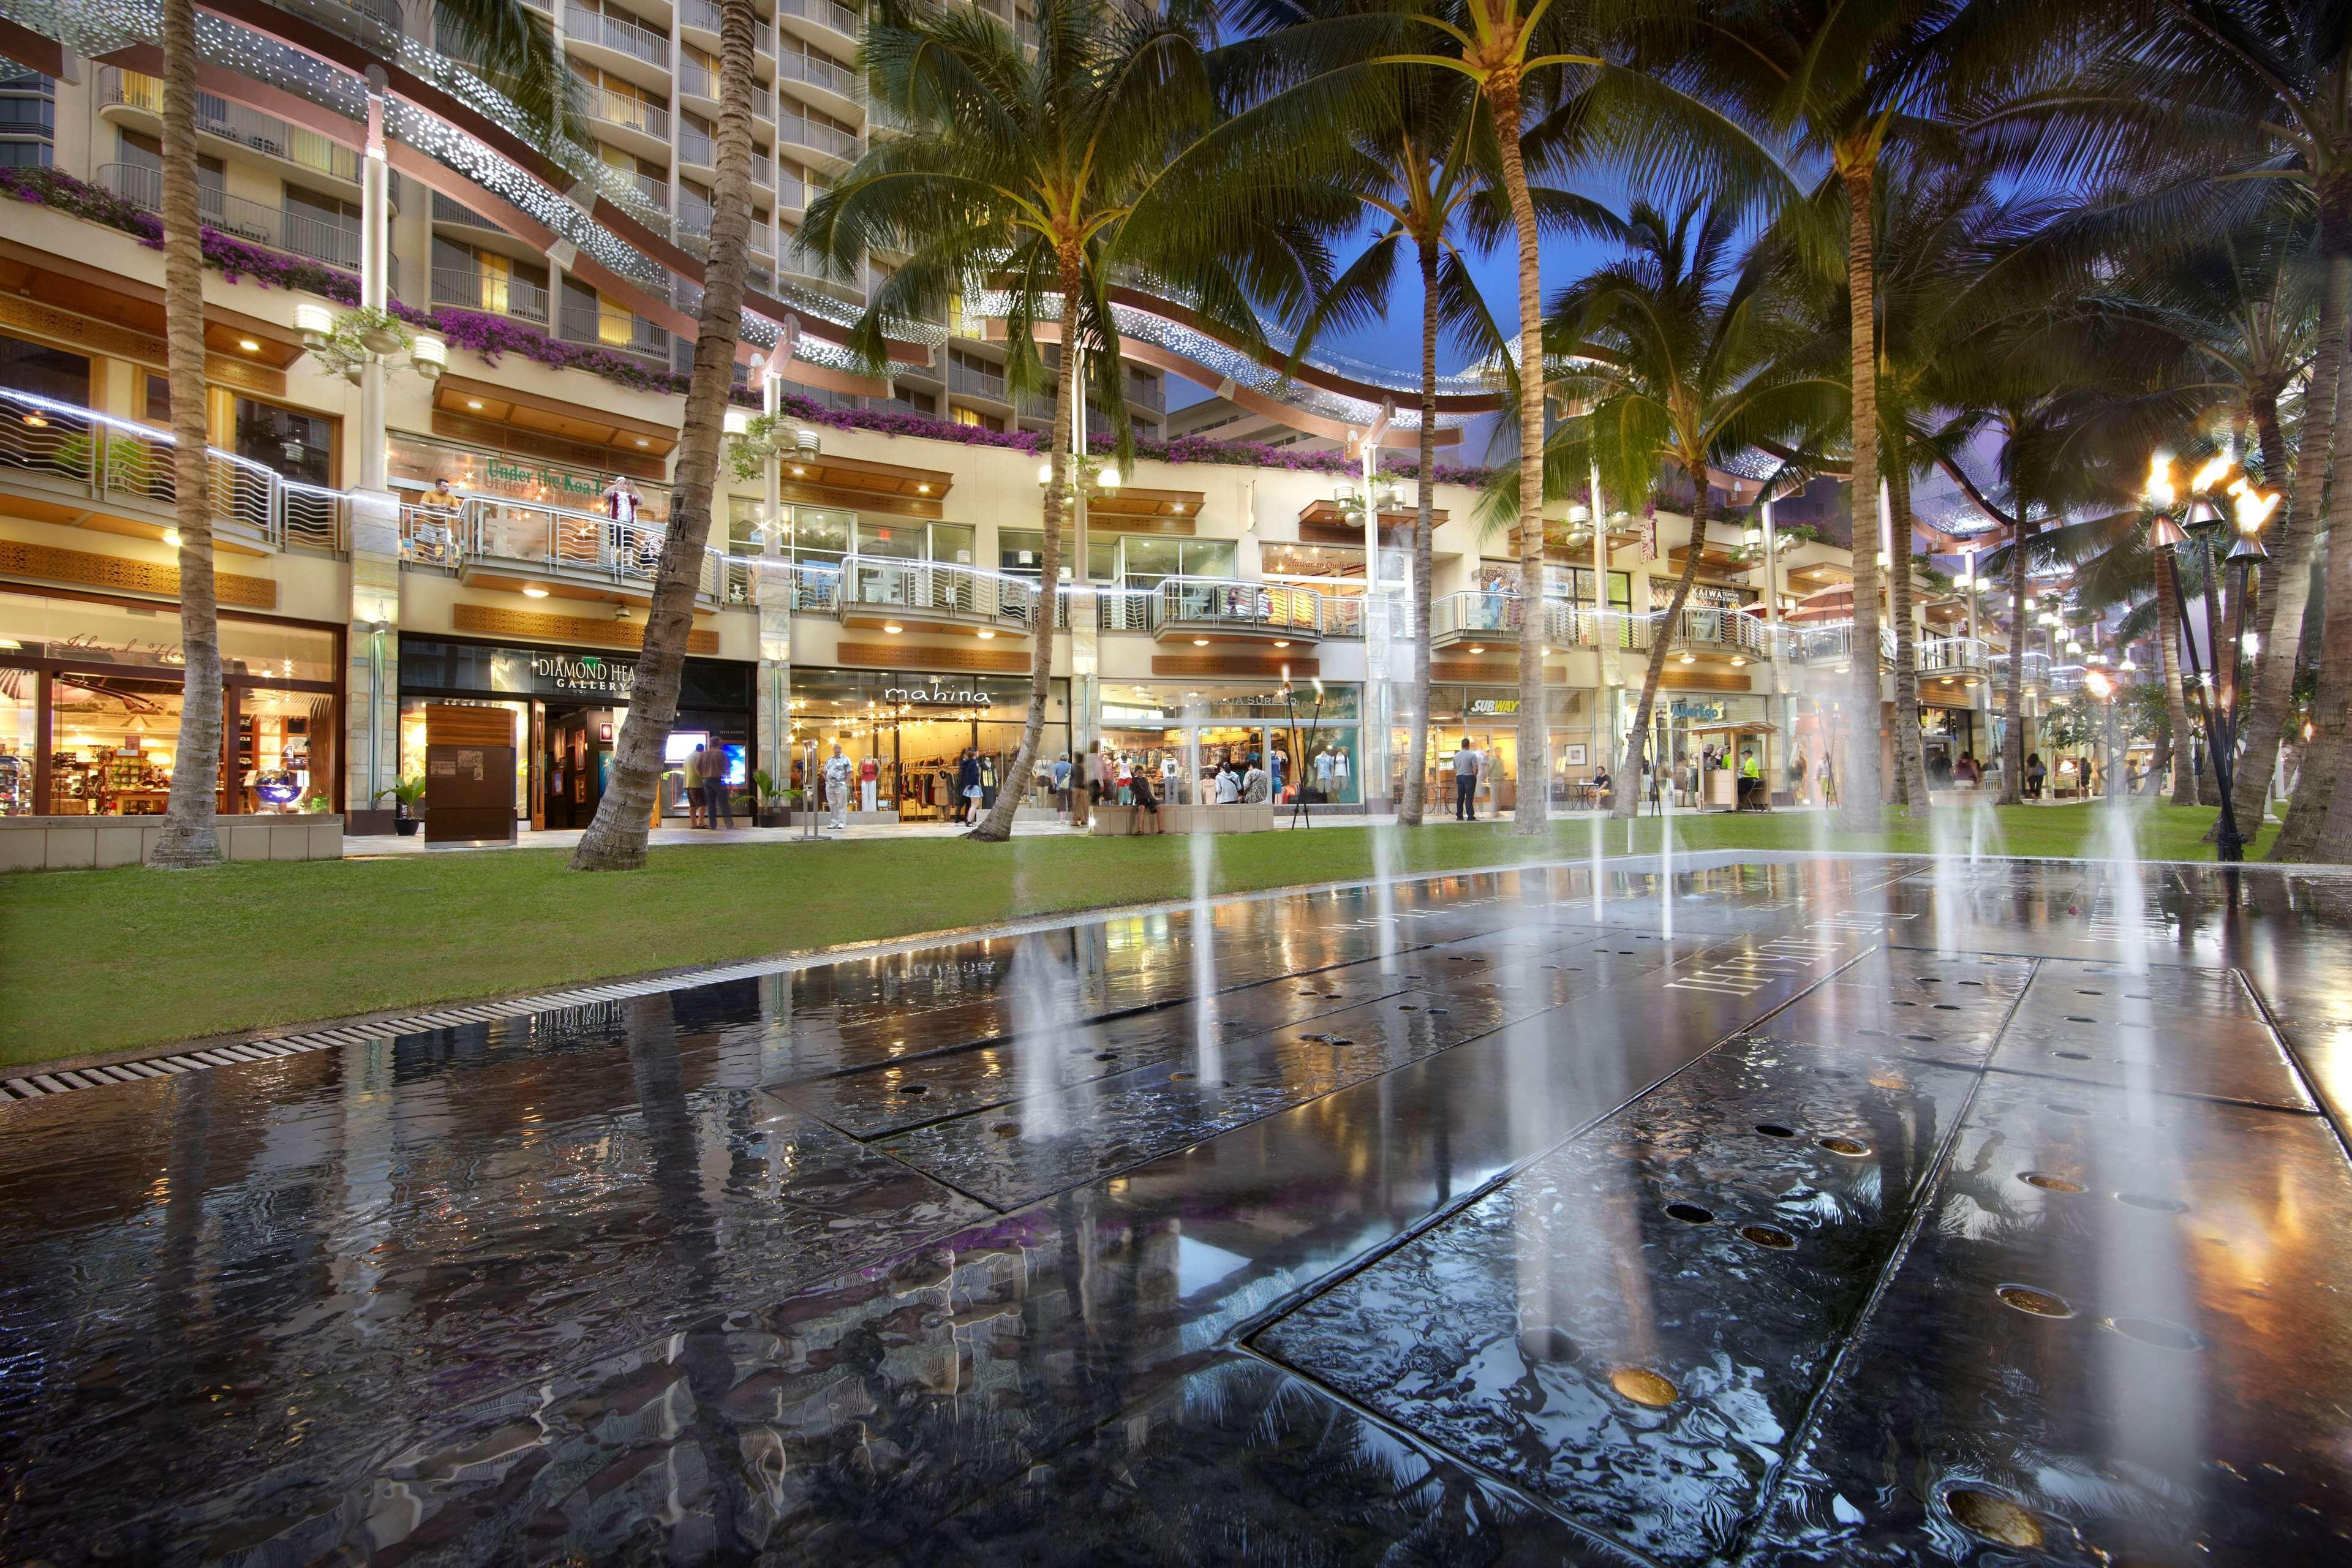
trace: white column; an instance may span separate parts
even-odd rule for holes
[[[789,787],[792,740],[790,679],[793,598],[798,578],[789,568],[781,497],[781,458],[775,443],[781,434],[772,422],[769,451],[762,475],[762,553],[776,564],[760,574],[756,594],[759,626],[759,691],[757,705],[761,764],[780,790]],[[781,412],[782,367],[793,350],[788,333],[760,366],[764,414],[772,421]]]
[[[1612,776],[1620,773],[1625,754],[1623,738],[1619,733],[1617,640],[1607,621],[1610,554],[1608,540],[1608,513],[1596,463],[1589,468],[1590,513],[1593,554],[1593,612],[1595,669],[1595,744],[1609,747],[1605,756]]]
[[[1360,744],[1356,765],[1359,790],[1368,814],[1391,797],[1390,640],[1393,633],[1386,602],[1381,592],[1380,510],[1377,485],[1379,441],[1387,423],[1386,415],[1360,438],[1359,456],[1363,494],[1366,560],[1364,634],[1366,653],[1366,679],[1360,708]]]
[[[1782,752],[1780,765],[1785,769],[1794,743],[1789,706],[1780,601],[1781,589],[1776,531],[1769,490],[1759,503],[1766,570],[1766,617],[1769,656],[1770,705]]]
[[[384,135],[386,75],[381,66],[371,66],[368,72],[366,144],[362,165],[361,304],[371,310],[383,310],[389,308],[389,168]],[[371,355],[362,370],[361,386],[360,488],[379,492],[387,489],[386,428],[386,367],[381,356]]]

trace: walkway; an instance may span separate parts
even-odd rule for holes
[[[2352,1181],[2340,1120],[2352,1102],[2352,879],[2210,868],[1854,858],[1689,869],[1667,886],[1641,868],[1455,876],[1035,924],[1026,935],[892,951],[0,1106],[0,1342],[7,1344],[0,1561],[91,1562],[1572,1563],[2344,1562],[2351,1491]]]

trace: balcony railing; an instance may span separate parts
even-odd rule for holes
[[[813,56],[796,49],[789,49],[777,58],[778,73],[785,79],[801,81],[860,103],[866,101],[863,85],[854,71],[835,64],[822,56]]]
[[[666,69],[669,62],[669,43],[667,37],[626,18],[591,11],[575,4],[564,7],[564,30],[570,38],[608,48]]]
[[[855,134],[795,114],[785,114],[777,121],[777,134],[780,142],[800,146],[853,163],[860,154],[859,140]]]
[[[457,571],[475,561],[507,563],[617,582],[651,582],[656,574],[667,531],[662,523],[622,523],[602,514],[477,495],[466,497],[454,510],[411,504],[403,506],[401,531],[403,560]],[[718,553],[707,550],[697,592],[708,598],[733,603],[749,601],[751,568],[731,569]]]
[[[604,87],[588,89],[584,100],[586,112],[597,121],[638,132],[657,140],[667,141],[671,132],[668,110]]]
[[[1770,656],[1770,629],[1761,618],[1734,607],[1686,606],[1669,626],[1664,611],[1658,612],[1656,624],[1666,628],[1672,647],[1720,651],[1741,657],[1768,659]]]
[[[1801,625],[1784,628],[1790,660],[1806,665],[1846,663],[1851,660],[1855,647],[1852,622],[1843,622],[1828,625]],[[1892,628],[1882,626],[1879,629],[1879,655],[1882,664],[1892,666],[1895,653],[1895,637]]]
[[[2052,661],[2047,654],[2028,651],[2024,656],[2023,683],[2029,689],[2055,689]],[[1996,685],[2005,685],[2009,677],[2011,655],[2005,653],[1993,653],[1987,656],[1986,672]]]
[[[446,305],[499,314],[544,325],[549,320],[550,299],[548,289],[524,280],[461,268],[436,268],[433,269],[432,300],[435,305]]]
[[[1009,403],[1010,397],[1004,375],[950,359],[948,383],[950,392],[988,399],[1001,404]]]
[[[857,12],[834,0],[778,0],[778,15],[814,22],[830,28],[849,39],[856,39],[860,33],[860,19]]]
[[[681,123],[676,146],[681,162],[715,169],[715,144],[709,133],[692,125]]]
[[[1986,668],[1987,647],[1982,639],[1967,637],[1924,638],[1915,645],[1917,667],[1924,673],[1948,674],[1980,671]]]
[[[594,309],[567,300],[562,308],[558,334],[562,340],[656,358],[667,364],[670,356],[671,334],[666,330],[620,309],[598,304]]]
[[[355,272],[360,268],[360,230],[355,221],[348,226],[281,210],[228,194],[214,186],[199,184],[200,221],[219,233]],[[110,163],[100,167],[100,184],[124,200],[161,216],[163,171],[142,164]],[[397,258],[389,259],[391,287],[397,293]]]
[[[432,195],[431,215],[434,221],[481,228],[495,232],[505,232],[499,224],[436,190]]]
[[[1039,589],[1024,579],[950,563],[870,558],[852,554],[841,562],[837,605],[842,616],[904,613],[914,618],[940,618],[1029,627],[1035,614]]]
[[[1323,596],[1316,590],[1235,579],[1172,576],[1157,583],[1150,603],[1150,630],[1156,635],[1187,630],[1258,633],[1318,639],[1323,636]]]
[[[1523,601],[1517,595],[1475,591],[1436,596],[1431,607],[1432,647],[1475,645],[1490,638],[1498,646],[1515,649],[1524,620]],[[1548,598],[1543,602],[1544,646],[1556,647],[1592,640],[1594,614],[1564,599]]]
[[[133,506],[166,522],[176,497],[172,435],[28,394],[0,390],[0,468],[31,472],[95,500]],[[289,480],[247,458],[208,446],[208,491],[213,526],[222,533],[279,548],[292,542],[330,550],[343,548],[348,514],[345,498],[338,491]]]
[[[220,138],[347,182],[357,183],[360,178],[360,153],[319,133],[200,90],[197,96],[197,128],[200,132]],[[162,112],[161,79],[107,65],[100,69],[99,103],[131,108],[160,119]]]

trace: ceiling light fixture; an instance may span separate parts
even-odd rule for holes
[[[977,637],[982,640],[992,640],[997,634],[992,629],[982,629],[977,632]]]
[[[470,410],[479,411],[485,406],[480,399],[468,399],[466,405]]]
[[[243,338],[238,341],[238,346],[241,351],[249,353],[258,353],[261,348],[260,342],[251,338]]]
[[[521,589],[522,595],[534,598],[544,598],[549,596],[549,590],[538,584],[528,584]]]
[[[897,624],[885,624],[884,630],[890,635],[898,635],[902,634],[904,627]]]

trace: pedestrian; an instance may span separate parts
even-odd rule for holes
[[[701,752],[701,780],[706,797],[705,813],[706,823],[714,832],[718,829],[719,818],[724,816],[728,830],[731,831],[734,826],[732,816],[729,776],[730,760],[725,746],[713,743]]]
[[[1088,750],[1083,754],[1078,770],[1076,788],[1073,797],[1073,826],[1083,826],[1089,825],[1092,808],[1100,804],[1101,771],[1100,741],[1089,742]]]
[[[1475,798],[1482,764],[1482,758],[1468,736],[1464,735],[1453,761],[1455,795],[1455,820],[1467,822],[1475,820]]]
[[[970,825],[979,813],[983,795],[981,779],[982,772],[977,748],[966,747],[960,759],[957,779],[961,815],[957,818],[961,824]]]
[[[1223,805],[1238,803],[1241,797],[1240,780],[1228,763],[1217,770],[1214,779],[1215,804]]]
[[[846,830],[853,765],[844,753],[841,742],[836,739],[832,744],[831,752],[823,764],[824,793],[831,813],[830,826],[837,830]]]
[[[1260,757],[1253,752],[1249,759],[1249,765],[1243,777],[1241,797],[1244,803],[1256,805],[1269,804],[1270,799],[1270,786],[1268,774],[1261,765]]]
[[[1149,820],[1150,834],[1157,835],[1164,832],[1158,798],[1153,789],[1149,770],[1137,767],[1130,774],[1129,789],[1135,811],[1129,821],[1129,834],[1141,835],[1145,830],[1143,824]]]
[[[1072,764],[1068,753],[1063,753],[1053,764],[1052,785],[1058,815],[1066,822],[1073,821],[1071,780],[1073,772]]]
[[[680,789],[687,801],[689,814],[689,829],[699,829],[707,825],[707,795],[703,787],[702,771],[705,745],[698,742],[685,762],[680,772]]]

